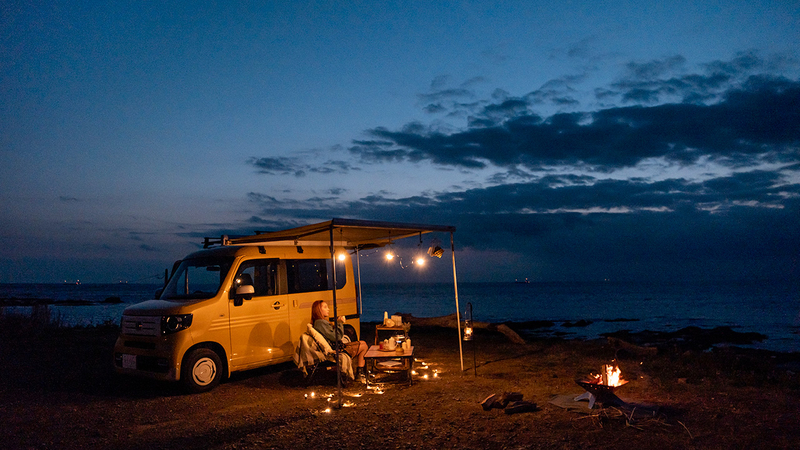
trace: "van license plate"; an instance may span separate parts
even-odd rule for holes
[[[136,369],[136,355],[124,354],[122,356],[122,367],[126,369]]]

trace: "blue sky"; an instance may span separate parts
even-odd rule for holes
[[[723,279],[797,279],[800,250],[800,5],[796,2],[470,2],[120,2],[10,2],[2,6],[0,57],[0,282],[81,280],[97,282],[146,279],[199,246],[200,237],[275,229],[339,217],[456,225],[461,280]]]

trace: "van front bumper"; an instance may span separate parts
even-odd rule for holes
[[[146,340],[140,337],[120,336],[117,341],[114,352],[114,367],[117,373],[144,377],[158,380],[175,381],[179,380],[179,363],[173,360],[174,356],[174,345],[168,345],[164,342],[154,342],[148,339]]]

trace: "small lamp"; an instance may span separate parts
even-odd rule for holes
[[[465,320],[464,323],[463,340],[466,341],[471,341],[473,338],[473,330],[471,320]]]
[[[474,337],[472,304],[470,301],[467,305],[467,309],[464,315],[464,322],[463,335],[462,339],[465,341],[471,341],[473,350],[473,369],[475,376],[477,376],[476,363],[476,354]]]
[[[463,340],[466,341],[470,341],[473,339],[472,312],[472,307],[471,303],[468,303],[468,308],[465,312],[464,317]]]
[[[427,252],[428,255],[433,257],[434,256],[438,258],[442,257],[444,252],[438,239],[433,239]]]

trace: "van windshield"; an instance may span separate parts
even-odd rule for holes
[[[233,263],[234,258],[218,257],[207,257],[183,260],[170,279],[159,299],[166,300],[190,300],[211,298],[217,294]]]

